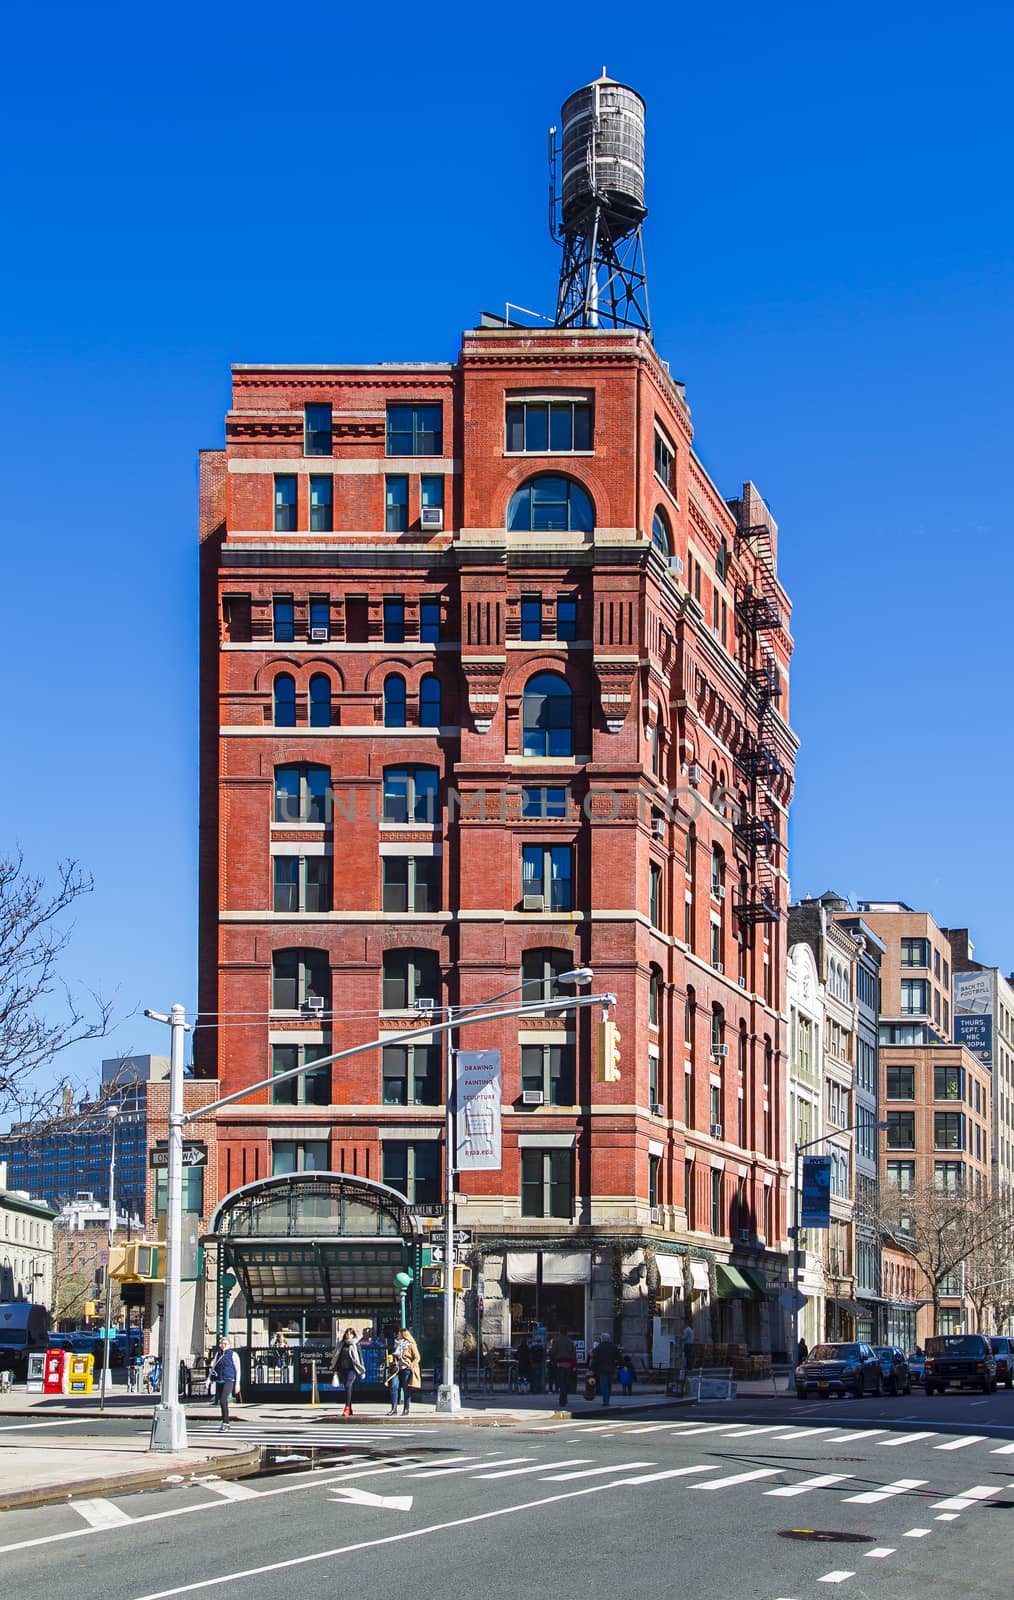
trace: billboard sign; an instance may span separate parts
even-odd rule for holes
[[[458,1050],[455,1054],[455,1164],[458,1171],[500,1170],[502,1165],[502,1099],[501,1054],[498,1050]]]
[[[953,990],[954,1034],[955,1042],[963,1045],[986,1066],[991,1068],[993,1064],[993,974],[989,971],[954,973],[952,981]]]
[[[829,1155],[804,1156],[802,1164],[802,1189],[800,1223],[801,1229],[818,1228],[829,1228],[830,1220],[831,1159]]]

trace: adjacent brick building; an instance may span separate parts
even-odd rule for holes
[[[609,1325],[642,1353],[668,1316],[673,1331],[692,1313],[702,1338],[784,1349],[785,1327],[768,1294],[786,1280],[785,846],[795,747],[788,719],[789,607],[776,575],[777,529],[754,486],[726,502],[694,454],[686,396],[641,333],[481,328],[466,332],[457,362],[445,364],[235,367],[225,449],[202,454],[201,907],[199,1074],[219,1078],[223,1095],[293,1065],[414,1025],[418,1042],[371,1053],[226,1108],[218,1122],[218,1193],[303,1171],[330,1171],[398,1189],[422,1212],[442,1197],[443,1052],[426,1030],[434,1006],[473,1005],[525,982],[531,999],[571,966],[592,966],[597,990],[615,990],[623,1056],[619,1082],[595,1081],[590,1015],[505,1022],[461,1032],[460,1045],[503,1051],[504,1170],[462,1178],[491,1345],[555,1319],[583,1337]]]

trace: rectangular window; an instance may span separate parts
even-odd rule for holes
[[[506,453],[568,453],[592,450],[592,406],[584,401],[561,401],[509,403],[506,408]]]
[[[963,1114],[954,1112],[934,1112],[934,1148],[939,1149],[964,1149],[963,1128]]]
[[[309,624],[311,640],[319,640],[322,634],[325,640],[330,639],[330,600],[326,597],[318,597],[310,599],[309,610]]]
[[[910,1149],[915,1147],[915,1112],[887,1112],[886,1145],[888,1149]]]
[[[331,476],[311,476],[309,482],[310,532],[333,532],[333,480]]]
[[[928,969],[929,965],[929,941],[924,938],[901,938],[901,946],[900,965],[904,967]]]
[[[934,949],[933,954],[933,966],[934,976],[939,980],[941,973],[941,959],[939,949]]]
[[[934,1021],[939,1026],[941,1019],[941,996],[939,990],[933,989],[933,1003]]]
[[[573,1215],[573,1153],[571,1149],[536,1150],[522,1149],[521,1182],[522,1215],[532,1217],[552,1217],[570,1220]]]
[[[330,456],[332,452],[332,408],[330,404],[315,403],[304,406],[304,455],[309,456]]]
[[[441,1198],[440,1171],[440,1144],[436,1140],[414,1143],[385,1140],[382,1144],[382,1182],[404,1195],[410,1205],[439,1205]]]
[[[710,1173],[710,1230],[713,1235],[718,1236],[722,1235],[722,1173],[720,1169],[711,1168]]]
[[[421,405],[409,406],[388,404],[386,412],[387,426],[387,445],[386,452],[388,456],[442,456],[442,407],[438,405]]]
[[[420,642],[427,643],[439,643],[441,638],[441,604],[439,598],[422,598],[420,602]]]
[[[423,475],[420,479],[420,502],[422,507],[443,510],[444,505],[445,480],[443,475]]]
[[[652,1107],[659,1103],[660,1099],[659,1080],[659,1057],[653,1053],[649,1053],[648,1060],[648,1095],[649,1103]]]
[[[412,768],[392,768],[385,770],[382,817],[383,822],[408,823],[434,823],[438,814],[438,772],[436,768],[416,767]]]
[[[649,1155],[648,1162],[648,1194],[649,1206],[655,1210],[660,1204],[660,1179],[661,1157]]]
[[[274,476],[274,531],[289,532],[297,530],[297,476],[288,474]]]
[[[274,821],[295,823],[299,822],[324,823],[328,820],[331,802],[330,770],[325,767],[276,767]]]
[[[382,861],[382,874],[383,882],[382,905],[385,912],[414,911],[421,913],[440,910],[441,870],[441,858],[436,856],[400,857],[383,856]]]
[[[964,1163],[957,1161],[936,1161],[934,1165],[934,1186],[939,1192],[956,1193],[964,1186]]]
[[[722,1126],[722,1095],[721,1086],[712,1083],[709,1087],[709,1101],[710,1121],[711,1127]]]
[[[902,1016],[913,1015],[929,1015],[929,984],[927,980],[901,979],[901,1012]]]
[[[274,884],[273,909],[277,912],[323,912],[331,910],[332,890],[331,859],[323,856],[273,856]]]
[[[382,1051],[382,1100],[385,1105],[438,1105],[441,1101],[441,1048],[438,1044],[387,1046]]]
[[[895,1161],[886,1162],[887,1184],[903,1193],[910,1192],[915,1186],[915,1161]]]
[[[552,786],[524,786],[522,790],[522,802],[521,813],[523,818],[565,818],[567,814],[567,788]]]
[[[908,1066],[888,1066],[886,1070],[886,1098],[893,1100],[911,1100],[915,1099],[914,1082],[915,1078],[914,1067]]]
[[[408,476],[390,475],[385,478],[385,496],[386,500],[385,519],[385,531],[390,532],[403,532],[408,530]]]
[[[201,1216],[204,1211],[204,1168],[185,1167],[182,1176],[182,1209],[184,1213],[191,1213]],[[167,1186],[168,1174],[165,1168],[155,1170],[155,1216],[162,1216],[167,1212]],[[117,1201],[119,1198],[119,1189],[117,1189]]]
[[[948,1066],[934,1066],[934,1100],[944,1100],[961,1101],[964,1097],[964,1093],[961,1070],[957,1065]]]
[[[331,1084],[330,1065],[313,1072],[308,1072],[297,1078],[290,1079],[272,1087],[272,1103],[278,1105],[329,1105],[331,1098]],[[272,1046],[272,1075],[278,1075],[308,1064],[330,1053],[330,1047],[321,1043],[302,1047],[295,1044]]]
[[[543,608],[541,595],[528,595],[521,598],[520,636],[523,641],[540,641],[542,637],[542,612]]]
[[[577,630],[577,599],[573,597],[558,596],[557,600],[556,613],[556,638],[561,641],[573,641],[578,637]]]
[[[675,477],[674,472],[675,452],[673,447],[657,428],[654,435],[654,473],[670,492],[675,492]]]
[[[717,968],[721,963],[722,949],[721,924],[713,920],[710,924],[710,956],[712,968]]]
[[[574,1105],[576,1096],[575,1058],[573,1045],[523,1045],[521,1049],[521,1090],[541,1091],[548,1105]]]
[[[286,643],[294,641],[294,607],[291,597],[275,597],[273,601],[273,641]]]
[[[401,597],[388,597],[383,600],[383,638],[385,643],[403,643],[405,639],[405,603]]]
[[[522,847],[522,898],[542,897],[545,911],[569,911],[573,909],[572,883],[572,851],[570,846],[554,846],[532,845]]]
[[[273,1141],[272,1146],[272,1175],[285,1175],[298,1172],[325,1171],[329,1170],[329,1148],[327,1140],[309,1140],[305,1141]]]
[[[661,883],[662,877],[661,867],[653,863],[649,866],[649,918],[653,927],[660,927],[660,920]]]

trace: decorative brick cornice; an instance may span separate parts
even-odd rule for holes
[[[617,733],[621,731],[631,707],[633,687],[637,668],[635,663],[608,662],[597,659],[594,663],[604,715],[610,732]]]
[[[501,688],[504,674],[504,665],[502,661],[473,659],[462,663],[462,671],[466,681],[469,709],[477,732],[483,734],[489,731],[499,705]]]

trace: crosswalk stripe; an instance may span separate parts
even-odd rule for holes
[[[854,1474],[825,1474],[805,1479],[796,1484],[783,1486],[764,1492],[768,1496],[789,1498],[799,1496],[813,1489],[823,1488],[852,1478]]]
[[[638,1485],[718,1470],[717,1465],[697,1465],[682,1468],[668,1469],[653,1473],[640,1475],[628,1478],[619,1478],[606,1487]],[[694,1485],[696,1489],[703,1485]]]
[[[952,1510],[959,1511],[980,1501],[988,1499],[1000,1492],[1000,1486],[988,1486],[976,1485],[955,1496],[932,1503],[932,1509],[945,1511]]]
[[[868,1504],[874,1504],[887,1499],[925,1486],[927,1480],[920,1480],[900,1479],[879,1490],[869,1491],[851,1496],[845,1497],[845,1503]]]
[[[886,1440],[881,1441],[882,1447],[896,1447],[908,1443],[935,1437],[937,1435],[932,1431],[924,1431],[906,1434]]]
[[[478,1457],[469,1458],[466,1466],[457,1461],[452,1465],[412,1463],[418,1470],[410,1474],[413,1478],[422,1479],[464,1473],[476,1473],[481,1466],[490,1465],[506,1466],[515,1463],[531,1460],[533,1458],[521,1457]]]
[[[739,1438],[750,1437],[774,1432],[781,1424],[774,1425],[751,1426],[725,1434],[725,1438]]]
[[[887,1431],[882,1429],[863,1429],[836,1435],[825,1442],[835,1444],[854,1441],[860,1439],[867,1439],[881,1434]]]
[[[1005,1455],[1014,1453],[1014,1442],[1013,1442],[996,1449],[989,1453]]]
[[[957,1438],[944,1444],[935,1446],[934,1448],[941,1451],[953,1451],[965,1448],[975,1443],[981,1442],[987,1436],[982,1436],[970,1435]]]
[[[627,1426],[626,1432],[628,1435],[648,1433],[663,1430],[668,1428],[672,1425],[667,1422],[655,1422],[651,1423]]]
[[[576,1466],[585,1464],[592,1458],[575,1458],[554,1462],[540,1463],[531,1458],[527,1458],[529,1464],[524,1466],[510,1468],[506,1470],[498,1470],[476,1474],[477,1478],[485,1480],[493,1480],[527,1474],[551,1468]]]
[[[213,1480],[203,1479],[200,1486],[228,1500],[237,1500],[253,1498],[260,1498],[257,1491],[236,1480]]]
[[[681,1439],[704,1434],[719,1434],[730,1431],[730,1424],[704,1424],[686,1428],[680,1435]]]
[[[788,1432],[775,1434],[777,1440],[792,1440],[812,1437],[834,1431],[832,1427],[818,1427],[814,1428],[805,1428]]]
[[[769,1469],[758,1469],[711,1481],[704,1484],[694,1485],[695,1489],[703,1491],[714,1491],[765,1478],[775,1475],[781,1469],[771,1468]]]
[[[896,1552],[896,1547],[878,1547],[866,1552],[866,1557],[875,1559],[888,1557]]]
[[[450,1465],[446,1464],[443,1459],[432,1463],[419,1463],[419,1469],[420,1475],[424,1474],[443,1473],[460,1470],[465,1471],[474,1469],[476,1464],[484,1460],[494,1461],[508,1458],[494,1457],[485,1458],[474,1455],[460,1455],[454,1457],[454,1462]],[[523,1458],[509,1458],[513,1460],[519,1460]],[[469,1466],[461,1465],[468,1462]]]
[[[837,1584],[845,1581],[855,1575],[854,1570],[837,1569],[815,1580],[820,1583]]]
[[[129,1522],[132,1518],[105,1498],[70,1500],[69,1505],[93,1528],[110,1528]]]
[[[622,1468],[618,1469],[615,1463],[608,1466],[602,1466],[558,1473],[548,1475],[545,1481],[552,1482],[568,1482],[575,1479],[580,1479],[608,1473],[614,1473],[618,1470],[625,1471],[643,1467],[654,1466],[653,1462],[641,1462],[635,1461],[622,1464]]]

